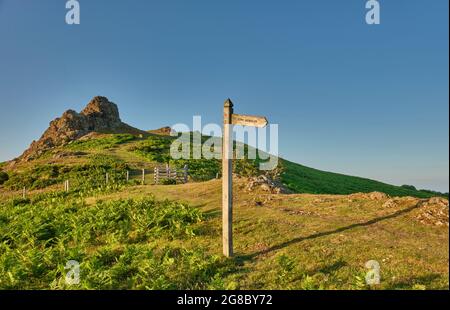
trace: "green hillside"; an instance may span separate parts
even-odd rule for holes
[[[0,164],[0,289],[448,289],[448,201],[444,199],[391,198],[383,195],[375,199],[368,195],[358,195],[357,199],[343,195],[323,195],[331,193],[344,194],[359,192],[380,191],[391,195],[424,197],[431,194],[365,179],[316,170],[283,160],[279,160],[278,178],[294,192],[314,194],[280,194],[266,191],[262,186],[247,190],[249,179],[236,177],[234,184],[234,257],[226,258],[221,255],[221,198],[220,161],[213,159],[172,160],[168,154],[173,137],[154,135],[97,134],[48,150],[34,160]],[[142,167],[150,174],[153,166],[167,164],[175,168],[189,164],[189,183],[154,185],[151,175],[141,184],[140,174]],[[368,260],[378,260],[382,265],[382,283],[377,286],[368,286],[364,280],[367,270],[365,265]],[[235,160],[234,173],[243,176],[258,176],[258,160]],[[79,285],[67,284],[65,266],[70,259],[79,262],[82,276]],[[125,175],[127,170],[136,172],[127,183]],[[70,190],[66,192],[62,186],[65,180],[70,180]],[[22,197],[23,186],[27,189],[26,198]],[[110,181],[104,181],[106,172]]]
[[[322,171],[284,160],[282,160],[283,172],[281,177],[283,182],[288,188],[297,193],[328,194],[349,194],[359,192],[367,193],[376,191],[385,193],[392,196],[410,196],[422,198],[429,198],[438,194],[442,195],[444,194],[411,189],[410,187],[396,186],[364,178],[351,176],[329,172]]]
[[[221,161],[214,159],[186,159],[173,160],[170,155],[170,146],[174,138],[169,136],[160,135],[136,136],[129,134],[98,134],[86,139],[78,140],[63,146],[55,148],[44,153],[38,158],[29,162],[21,162],[13,166],[4,165],[1,182],[5,188],[15,190],[25,187],[29,189],[42,189],[48,186],[61,183],[67,179],[73,179],[76,183],[89,178],[92,182],[101,183],[105,173],[109,172],[112,178],[123,178],[126,170],[148,168],[150,173],[153,166],[169,164],[173,167],[179,169],[188,164],[190,177],[194,181],[207,181],[221,176]],[[349,194],[359,192],[369,192],[378,191],[393,196],[409,196],[425,198],[443,194],[427,191],[417,190],[409,186],[401,187],[363,178],[322,171],[284,160],[280,158],[278,171],[283,171],[279,176],[282,183],[294,193],[329,194]],[[255,176],[264,172],[258,170],[259,158],[255,160],[234,160],[234,173],[243,176]]]

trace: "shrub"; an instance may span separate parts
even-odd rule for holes
[[[9,178],[9,177],[8,173],[4,172],[5,171],[0,171],[0,185],[3,185]]]
[[[160,182],[161,185],[173,185],[177,184],[177,181],[174,179],[164,178],[166,179],[162,179]]]
[[[401,187],[406,189],[415,191],[417,190],[415,186],[411,185],[402,185]]]

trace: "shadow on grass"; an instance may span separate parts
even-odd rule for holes
[[[210,209],[212,210],[204,211],[202,212],[205,218],[208,219],[216,218],[221,216],[221,210],[219,209]],[[197,205],[194,207],[200,208],[206,206],[206,204],[202,204],[204,205]]]
[[[346,262],[342,260],[339,260],[329,265],[324,266],[317,269],[309,272],[311,274],[321,273],[326,274],[331,274],[339,270],[344,267],[348,266],[347,262]]]
[[[293,239],[271,247],[269,248],[252,254],[239,256],[238,260],[250,260],[255,258],[261,255],[267,254],[271,252],[279,250],[286,247],[306,240],[310,240],[339,233],[356,228],[369,226],[376,223],[386,220],[398,217],[411,211],[419,207],[420,203],[413,206],[396,212],[389,215],[384,216],[373,219],[365,222],[352,224],[348,226],[343,227],[333,230],[329,231],[321,232],[304,237],[298,237]]]

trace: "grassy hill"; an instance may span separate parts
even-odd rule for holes
[[[410,196],[424,198],[432,197],[437,195],[442,196],[445,194],[413,189],[409,187],[396,186],[364,178],[351,176],[329,172],[322,171],[284,160],[282,160],[283,172],[281,177],[284,184],[293,191],[297,193],[332,194],[349,194],[357,192],[361,192],[366,193],[376,191],[385,193],[392,196]]]
[[[126,169],[152,168],[156,165],[162,165],[167,163],[176,168],[182,168],[185,164],[189,165],[191,179],[195,181],[207,181],[221,175],[221,161],[212,159],[190,160],[173,160],[170,156],[170,145],[174,138],[169,136],[152,134],[144,137],[135,136],[130,134],[93,134],[84,139],[78,140],[61,147],[55,148],[46,152],[31,162],[19,163],[10,168],[4,168],[9,176],[9,180],[5,182],[4,187],[12,189],[20,189],[24,187],[31,189],[40,189],[50,185],[61,183],[68,178],[73,178],[78,181],[82,177],[97,175],[101,177],[109,170],[114,176],[117,172],[123,176]],[[330,194],[349,194],[359,192],[369,192],[378,191],[394,196],[410,196],[422,198],[427,198],[443,194],[406,187],[395,186],[368,179],[318,170],[280,159],[277,171],[283,171],[279,176],[281,182],[288,188],[295,193]],[[258,160],[244,160],[235,160],[234,172],[242,176],[253,176],[263,173],[258,170]]]
[[[0,167],[4,172],[0,189],[0,289],[448,289],[449,236],[448,231],[448,200],[424,199],[432,194],[360,178],[320,171],[283,160],[279,161],[280,181],[298,194],[275,194],[258,187],[248,191],[249,177],[260,174],[257,168],[258,160],[237,160],[234,165],[234,214],[235,258],[224,258],[221,254],[221,197],[220,162],[216,160],[171,160],[169,154],[172,137],[158,135],[136,136],[128,134],[93,134],[88,137],[47,151],[38,158],[30,162],[3,163]],[[140,181],[140,168],[151,172],[153,166],[167,162],[174,168],[189,164],[190,178],[188,184],[154,185],[150,175],[143,186]],[[367,286],[365,281],[368,260],[375,260],[381,264],[381,285]],[[70,260],[80,261],[81,283],[70,286],[65,281],[65,265]],[[125,179],[125,170],[138,171],[128,183]],[[355,193],[377,191],[400,197]],[[70,179],[70,192],[64,192],[62,183]],[[22,198],[22,187],[28,188],[26,198]],[[105,183],[105,173],[109,173],[109,182]]]
[[[442,289],[448,289],[448,226],[422,225],[416,217],[423,212],[420,199],[401,198],[389,203],[389,199],[374,200],[364,196],[322,195],[301,194],[289,195],[272,195],[258,189],[253,192],[245,191],[246,179],[236,179],[234,219],[235,258],[224,258],[221,254],[221,180],[173,185],[152,185],[112,184],[108,186],[78,188],[67,193],[57,190],[30,193],[26,199],[2,196],[0,200],[0,289]],[[377,260],[381,266],[382,284],[369,287],[365,284],[366,264],[370,260]],[[68,260],[80,261],[81,279],[79,284],[71,286],[65,282],[65,265]]]

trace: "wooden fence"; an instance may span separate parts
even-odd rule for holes
[[[163,168],[159,167],[158,166],[154,168],[154,182],[155,184],[159,184],[162,180],[166,179],[169,180],[173,180],[177,182],[187,183],[188,179],[188,166],[186,165],[181,169],[177,170],[176,168],[172,169],[171,169],[169,165],[167,165]]]
[[[131,180],[139,180],[142,185],[149,183],[146,181],[153,179],[153,184],[160,184],[162,180],[167,180],[165,179],[173,180],[178,183],[188,183],[188,165],[186,165],[180,169],[170,167],[167,163],[165,166],[156,166],[152,168],[148,168],[127,170],[125,174],[125,179],[127,183]],[[106,174],[105,179],[106,183],[110,182],[109,181],[109,176],[110,175]]]

